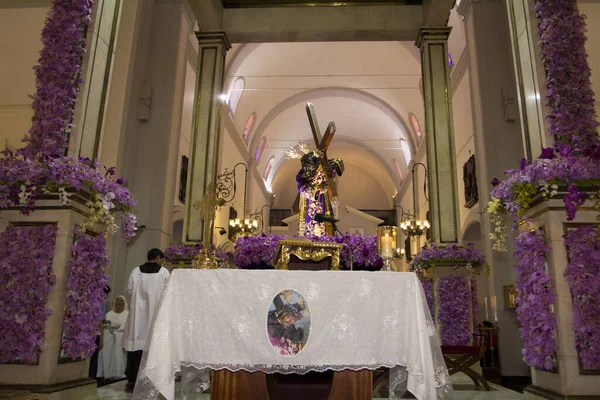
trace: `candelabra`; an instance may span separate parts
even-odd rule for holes
[[[258,231],[258,220],[250,218],[241,219],[235,218],[237,219],[230,219],[229,223],[231,228],[238,234],[245,236],[249,235],[254,234]]]
[[[404,234],[409,237],[418,237],[426,234],[430,226],[429,220],[420,220],[418,217],[418,211],[417,207],[419,203],[417,196],[415,173],[416,168],[420,165],[424,168],[425,176],[423,189],[426,201],[429,201],[427,194],[427,167],[422,163],[415,163],[412,167],[411,171],[413,191],[413,203],[415,210],[415,214],[405,213],[401,206],[397,206],[402,210],[402,220],[400,227]]]
[[[430,223],[426,220],[408,220],[403,222],[399,225],[405,235],[410,237],[413,236],[420,236],[426,233],[430,227]]]
[[[426,233],[430,227],[430,223],[426,220],[418,220],[414,215],[409,212],[405,212],[401,205],[397,205],[396,208],[400,208],[401,212],[401,218],[400,228],[405,235],[409,237],[416,236],[420,236]]]

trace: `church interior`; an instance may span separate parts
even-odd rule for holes
[[[600,144],[594,94],[600,93],[600,2],[589,0],[310,0],[1,0],[0,13],[0,139],[5,148],[0,157],[0,338],[0,398],[25,400],[186,399],[496,399],[600,399]],[[155,301],[134,299],[138,290],[165,270]],[[135,349],[124,346],[138,315],[148,314],[142,338],[135,337]],[[129,376],[134,352],[138,357],[133,380]]]

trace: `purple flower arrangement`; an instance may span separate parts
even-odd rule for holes
[[[81,62],[85,52],[84,45],[86,28],[91,21],[92,6],[93,0],[53,0],[51,8],[42,31],[42,39],[43,47],[40,53],[39,65],[34,68],[36,76],[36,84],[37,90],[33,100],[34,115],[32,119],[33,124],[25,140],[27,144],[25,151],[27,158],[32,159],[42,154],[52,157],[59,157],[64,155],[68,145],[68,137],[75,114],[75,106],[81,82]]]
[[[470,280],[471,296],[471,307],[473,328],[477,327],[479,322],[478,319],[479,314],[478,293],[477,279],[474,275]]]
[[[0,347],[0,363],[13,363],[36,364],[44,345],[46,321],[51,312],[46,306],[50,291],[56,280],[52,267],[57,226],[51,224],[40,226],[8,226],[6,230],[0,234],[0,300],[0,336],[2,340]]]
[[[164,253],[165,255],[165,259],[168,263],[172,263],[177,260],[181,261],[181,265],[183,265],[183,260],[192,259],[199,255],[203,248],[203,246],[198,244],[193,246],[182,244],[172,245],[166,248]],[[229,253],[218,247],[212,246],[209,254],[214,255],[220,268],[227,268],[229,264]]]
[[[440,263],[449,264],[447,263],[467,264],[467,268],[474,268],[477,273],[480,268],[486,264],[485,256],[479,249],[475,248],[474,244],[470,243],[465,247],[453,244],[448,246],[432,243],[429,247],[420,251],[413,259],[411,263],[412,270],[419,271],[432,267]]]
[[[583,226],[570,230],[565,236],[565,245],[567,246],[569,262],[565,274],[571,294],[573,303],[573,328],[575,335],[575,343],[584,370],[600,370],[600,243],[597,238],[599,233],[598,228],[590,226]]]
[[[109,282],[105,269],[109,261],[106,251],[106,239],[104,235],[100,234],[93,236],[77,230],[75,234],[75,242],[72,248],[72,253],[68,268],[66,309],[61,344],[61,349],[66,357],[73,359],[85,359],[90,357],[94,352],[96,348],[95,340],[98,332],[98,323],[103,317],[101,309],[104,299],[104,289]]]
[[[560,186],[565,187],[569,194],[564,198],[568,219],[573,219],[577,208],[586,198],[585,194],[579,191],[578,187],[597,187],[600,183],[600,171],[597,160],[591,157],[582,157],[566,156],[568,157],[539,158],[532,162],[525,165],[522,169],[506,171],[508,178],[494,187],[491,193],[493,198],[500,199],[505,209],[511,216],[514,222],[518,222],[529,208],[534,197],[544,192],[548,193],[549,197],[556,194]],[[552,192],[547,191],[550,184]]]
[[[89,160],[65,157],[81,82],[81,65],[84,53],[85,32],[91,20],[92,0],[53,0],[42,34],[42,48],[38,65],[34,67],[36,78],[36,90],[32,105],[33,111],[32,126],[24,140],[25,147],[18,150],[6,149],[0,153],[0,210],[13,206],[28,214],[35,210],[36,201],[43,195],[58,194],[60,203],[67,205],[74,190],[89,193],[87,204],[91,216],[80,227],[82,231],[98,223],[105,225],[112,234],[117,230],[114,213],[121,212],[122,237],[126,243],[135,235],[136,219],[131,210],[135,203],[133,197],[126,187],[125,179],[116,177],[114,168],[105,168],[103,173],[98,163]],[[36,363],[44,338],[44,324],[50,311],[46,309],[47,294],[55,279],[51,269],[56,227],[9,228],[2,235],[3,241],[0,274],[7,281],[0,299],[0,334],[8,345],[0,349],[0,362],[14,361],[28,363]],[[106,278],[103,269],[107,262],[106,240],[102,234],[92,239],[79,234],[70,267],[65,334],[61,347],[71,358],[84,358],[92,354]]]
[[[492,199],[488,211],[497,231],[491,235],[496,250],[503,250],[503,230],[497,228],[506,213],[511,214],[514,228],[530,207],[534,198],[540,195],[548,199],[562,190],[567,192],[564,197],[567,219],[572,221],[578,209],[588,197],[588,192],[600,192],[600,143],[594,105],[595,101],[590,81],[590,70],[585,49],[586,42],[584,17],[579,13],[576,0],[535,0],[534,9],[537,17],[542,55],[546,73],[548,116],[549,129],[555,139],[553,148],[543,149],[540,157],[532,162],[523,159],[519,170],[507,170],[508,179],[503,182],[493,181]],[[557,322],[552,309],[554,301],[551,278],[545,270],[545,253],[549,250],[541,231],[520,234],[515,243],[517,282],[517,310],[524,347],[523,352],[526,363],[537,368],[552,369],[555,359]],[[574,328],[577,346],[584,368],[598,368],[600,342],[598,338],[598,288],[597,276],[599,238],[586,228],[580,228],[567,233],[565,243],[569,249],[569,264],[565,275],[573,297]],[[595,210],[600,209],[600,196],[595,196]]]
[[[246,236],[238,238],[236,242],[234,254],[235,261],[237,268],[243,268],[251,266],[257,266],[261,265],[268,266],[272,266],[273,259],[275,255],[279,241],[287,238],[286,236],[272,235],[268,235],[263,233],[256,236]]]
[[[18,150],[5,149],[0,156],[0,209],[12,206],[20,207],[24,215],[34,211],[36,200],[44,194],[57,193],[62,204],[70,204],[70,192],[80,190],[89,192],[90,196],[87,206],[91,209],[91,215],[83,228],[87,228],[97,223],[106,225],[112,233],[117,229],[113,213],[121,210],[123,223],[122,236],[127,243],[134,235],[136,220],[130,210],[135,203],[123,178],[116,178],[114,168],[105,169],[103,174],[98,163],[85,159],[65,158],[70,133],[75,113],[75,106],[81,82],[81,64],[84,53],[85,31],[91,20],[92,0],[54,0],[42,32],[42,42],[44,46],[41,51],[38,65],[34,67],[36,78],[36,93],[33,97],[32,106],[34,113],[32,126],[24,140],[26,147]]]
[[[443,345],[452,346],[469,345],[472,339],[471,328],[471,291],[469,285],[469,280],[466,276],[452,275],[444,277],[439,280],[437,289],[439,310],[437,317],[438,322],[440,325],[440,337]]]
[[[555,139],[557,148],[562,156],[589,156],[600,148],[597,133],[598,124],[595,117],[594,96],[590,80],[591,72],[588,64],[585,46],[586,41],[584,16],[579,13],[576,0],[535,0],[534,8],[538,21],[538,29],[541,41],[542,57],[546,71],[547,103],[551,111],[547,116],[550,131]]]
[[[538,230],[531,232],[526,232],[519,235],[515,242],[515,256],[517,260],[515,270],[517,277],[517,282],[516,286],[517,294],[516,298],[518,319],[521,324],[520,332],[524,347],[522,351],[525,363],[539,369],[551,370],[555,361],[555,354],[557,347],[556,338],[557,324],[556,317],[553,311],[554,303],[554,297],[551,278],[545,269],[546,259],[546,253],[550,251],[550,247],[545,243],[543,231]]]
[[[501,214],[509,212],[515,225],[530,207],[534,197],[540,194],[551,198],[563,186],[568,193],[564,198],[568,221],[573,219],[577,209],[587,199],[587,194],[580,188],[585,187],[587,191],[598,191],[600,187],[600,170],[597,166],[600,159],[600,140],[597,133],[598,124],[596,120],[594,95],[590,81],[590,70],[585,49],[586,42],[584,17],[578,12],[576,0],[535,0],[534,7],[538,22],[542,55],[546,73],[548,115],[549,129],[555,139],[554,148],[543,149],[540,157],[530,163],[522,159],[520,170],[507,170],[508,179],[501,183],[495,178],[492,197],[501,201],[501,205],[491,203],[489,210],[493,223],[499,225],[503,219]],[[505,250],[502,237],[493,237],[496,250]],[[597,208],[600,200],[596,198]]]
[[[49,158],[43,157],[32,159],[25,157],[25,152],[21,150],[4,150],[0,159],[0,209],[12,206],[19,207],[25,215],[35,210],[35,201],[41,196],[48,193],[59,193],[59,200],[64,204],[70,204],[70,196],[73,191],[84,191],[89,193],[89,200],[87,204],[91,211],[91,215],[87,220],[88,227],[96,223],[104,224],[113,232],[117,229],[113,214],[115,211],[121,212],[122,228],[121,236],[126,243],[135,235],[136,225],[135,215],[130,210],[135,204],[132,194],[124,185],[124,179],[116,177],[113,168],[107,169],[103,172],[97,162],[92,163],[87,160],[78,160],[66,157]]]
[[[348,242],[352,251],[352,259],[354,267],[359,266],[369,269],[375,269],[383,267],[383,261],[379,255],[377,248],[376,236],[364,236],[345,234],[345,236],[321,236],[289,237],[289,239],[309,239],[313,241],[338,244],[342,244],[342,249],[340,253],[341,263],[344,267],[349,268],[350,262],[350,253],[346,242]],[[267,266],[271,266],[276,252],[279,240],[288,239],[288,236],[270,235],[264,234],[256,236],[250,236],[242,237],[237,240],[234,254],[236,265],[240,268],[262,265]]]
[[[164,254],[166,262],[171,262],[175,260],[190,259],[195,257],[199,254],[203,247],[200,245],[191,246],[182,244],[168,246],[165,250]]]

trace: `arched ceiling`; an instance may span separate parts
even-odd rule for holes
[[[406,177],[407,163],[400,146],[400,140],[407,140],[414,155],[416,148],[414,135],[408,122],[409,112],[415,114],[419,121],[423,121],[423,100],[419,85],[421,70],[418,51],[411,42],[329,42],[325,43],[276,43],[235,45],[228,55],[226,71],[226,89],[238,78],[243,78],[245,84],[243,94],[233,117],[236,130],[241,134],[249,114],[256,112],[257,121],[252,131],[248,146],[253,155],[262,136],[267,138],[267,145],[257,166],[261,176],[269,159],[274,156],[275,163],[266,183],[277,194],[282,182],[295,181],[298,165],[286,168],[285,150],[301,141],[314,145],[305,109],[306,102],[311,101],[314,105],[319,124],[323,131],[331,120],[337,124],[337,131],[328,155],[342,158],[347,165],[367,171],[375,179],[389,198],[396,193],[400,181],[393,161],[397,160]]]

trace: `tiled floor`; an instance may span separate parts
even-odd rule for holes
[[[469,389],[467,390],[455,390],[455,396],[456,400],[522,400],[524,395],[492,384],[493,390],[489,392],[472,390],[475,387],[461,384],[463,379],[452,379],[457,382],[457,389]],[[114,384],[98,388],[96,398],[89,398],[84,400],[128,400],[132,399],[132,393],[125,393],[125,380]],[[177,400],[210,400],[210,395],[193,395],[183,396]]]

